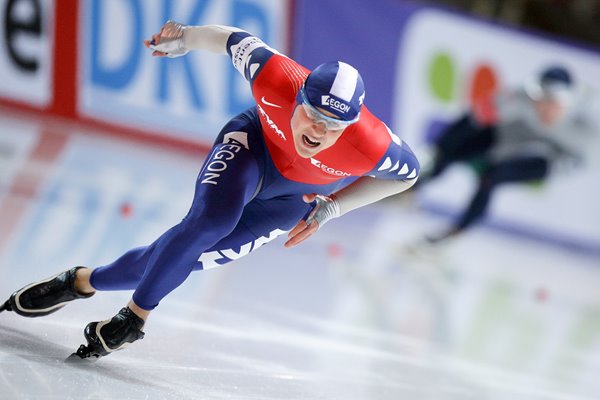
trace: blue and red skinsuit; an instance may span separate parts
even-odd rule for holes
[[[301,199],[307,193],[331,194],[366,175],[381,179],[412,179],[418,175],[419,165],[410,148],[363,106],[360,121],[348,127],[334,145],[307,160],[296,153],[289,123],[296,106],[296,96],[309,71],[292,60],[280,54],[246,32],[236,32],[229,37],[227,48],[234,65],[249,81],[257,105],[232,119],[222,129],[198,176],[193,202],[186,217],[148,246],[132,249],[112,263],[94,270],[90,282],[97,290],[118,290],[135,289],[133,300],[140,307],[150,310],[157,306],[160,300],[182,283],[192,271],[221,265],[245,255],[290,229],[312,208]]]

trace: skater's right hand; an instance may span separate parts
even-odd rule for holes
[[[283,246],[287,247],[293,247],[304,241],[317,232],[317,230],[330,220],[339,216],[340,212],[339,204],[334,196],[324,196],[313,193],[303,195],[303,201],[307,203],[314,203],[313,208],[305,220],[299,221],[296,225],[288,234],[288,239]]]
[[[186,25],[169,20],[164,24],[159,33],[153,34],[151,40],[144,40],[144,46],[153,50],[152,56],[164,57],[165,56],[172,58],[179,57],[187,54],[189,50],[186,49],[183,37]]]

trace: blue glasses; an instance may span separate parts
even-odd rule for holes
[[[346,121],[327,116],[310,104],[304,90],[303,86],[300,91],[302,98],[302,106],[308,118],[315,123],[319,124],[323,124],[327,130],[341,130],[358,121],[360,116],[360,112],[353,120]]]

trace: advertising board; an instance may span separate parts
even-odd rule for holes
[[[87,0],[82,3],[80,30],[80,89],[79,114],[106,122],[149,129],[181,138],[210,143],[228,119],[253,104],[248,84],[231,65],[231,61],[227,56],[198,51],[176,59],[151,57],[150,52],[143,45],[143,40],[158,32],[163,23],[170,19],[190,25],[215,24],[235,26],[245,29],[260,37],[271,46],[285,53],[287,41],[287,1],[267,0],[212,0],[208,1],[190,0],[167,1],[163,0],[141,1]]]
[[[47,106],[51,98],[52,84],[52,58],[54,19],[54,0],[0,0],[0,75],[2,83],[0,87],[0,98],[7,99],[31,106],[42,107]]]

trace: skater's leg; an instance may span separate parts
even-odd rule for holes
[[[420,187],[426,183],[442,174],[449,166],[459,162],[464,162],[478,158],[484,155],[493,144],[495,139],[495,128],[491,126],[481,126],[476,123],[470,115],[465,115],[448,127],[438,139],[435,144],[434,157],[433,155],[431,165],[424,168],[427,172],[421,175],[416,185]]]
[[[84,293],[85,294],[90,293],[94,293],[96,290],[90,282],[93,271],[92,269],[84,267],[76,271],[75,276],[74,288],[80,293]]]
[[[206,269],[221,265],[239,258],[252,252],[291,228],[306,214],[310,207],[303,201],[301,195],[287,197],[283,199],[261,200],[254,199],[245,208],[239,222],[232,232],[202,254],[195,264],[195,269]],[[82,345],[76,355],[84,359],[91,356],[103,356],[121,348],[124,343],[130,343],[143,337],[142,329],[145,321],[151,311],[139,307],[133,300],[111,320],[89,323],[85,330],[85,335],[88,342],[88,346]]]
[[[202,254],[195,269],[210,269],[240,258],[246,255],[291,229],[309,210],[310,206],[303,201],[301,195],[265,200],[255,199],[246,206],[239,223],[231,234],[221,240]]]
[[[106,273],[104,267],[95,270],[85,267],[76,267],[53,276],[31,284],[13,293],[9,299],[0,307],[0,311],[14,311],[24,316],[35,317],[47,315],[58,310],[71,301],[80,298],[86,298],[91,296],[95,293],[96,289],[105,290],[134,289],[145,268],[145,263],[151,252],[152,246],[135,249],[127,253],[114,263],[108,269],[114,269],[115,273]],[[94,277],[99,275],[101,279],[95,281]]]
[[[491,166],[485,171],[481,177],[478,189],[468,206],[457,222],[456,229],[460,230],[464,230],[483,217],[488,208],[493,190],[498,186],[505,183],[511,183],[524,182],[542,179],[546,176],[548,169],[548,165],[545,159],[538,157],[524,157],[507,160]]]
[[[133,302],[142,309],[151,310],[157,306],[160,300],[182,283],[196,266],[202,253],[232,232],[241,218],[244,208],[256,192],[259,184],[261,172],[259,168],[259,163],[251,153],[246,149],[234,144],[222,144],[215,147],[198,177],[194,199],[188,215],[178,224],[165,233],[155,243],[155,247],[150,256],[144,273],[133,295]],[[218,176],[210,170],[219,170]]]
[[[48,315],[60,309],[68,303],[76,299],[91,297],[95,293],[93,290],[89,291],[77,287],[76,281],[78,272],[87,268],[82,267],[76,267],[37,282],[32,283],[14,292],[6,302],[2,306],[1,311],[6,310],[15,312],[23,316],[30,317],[36,317]],[[84,273],[81,279],[85,280]]]
[[[170,229],[154,242],[150,249],[135,251],[94,274],[92,282],[97,289],[103,281],[113,288],[116,282],[131,284],[140,279],[131,301],[112,319],[88,324],[84,332],[88,345],[78,352],[78,356],[103,355],[119,349],[124,345],[143,337],[142,327],[151,310],[158,304],[161,299],[181,284],[198,264],[202,253],[228,235],[235,229],[246,206],[258,191],[262,173],[262,163],[263,147],[251,152],[252,142],[245,131],[223,131],[198,176],[194,198],[188,215],[177,225]],[[130,256],[136,266],[129,282],[118,277],[113,281],[114,276],[127,269],[126,261]],[[244,119],[244,123],[255,124],[256,120]],[[143,268],[141,279],[139,274]]]
[[[495,189],[501,184],[508,183],[527,182],[542,179],[547,175],[548,169],[548,164],[546,160],[540,157],[523,157],[507,160],[487,167],[480,177],[477,189],[466,208],[461,214],[451,229],[444,234],[437,237],[433,241],[438,241],[457,234],[466,230],[484,217],[489,207]]]
[[[235,168],[241,168],[239,179],[249,178],[240,184],[247,184],[251,192],[258,184],[255,177],[249,177],[246,175],[255,175],[257,169],[256,165],[249,166],[245,164],[260,164],[258,169],[262,170],[262,157],[264,150],[260,125],[255,112],[250,111],[241,114],[231,120],[222,130],[216,140],[213,149],[204,165],[203,170],[208,169],[207,174],[200,173],[197,185],[202,185],[202,180],[206,180],[204,186],[220,189],[227,185],[233,190],[236,183],[227,177]],[[169,237],[174,235],[183,227],[191,225],[190,220],[194,218],[195,211],[202,206],[201,202],[206,200],[197,192],[189,214],[181,223],[164,234],[149,246],[141,247],[131,250],[110,264],[94,269],[89,282],[93,288],[100,290],[131,290],[137,288],[149,264],[150,258],[159,242],[163,248]],[[224,197],[219,201],[223,206],[231,208],[228,202],[228,197]],[[198,226],[196,230],[210,231],[208,221],[202,227]],[[215,190],[217,196],[229,196],[229,194]],[[218,170],[224,167],[228,170],[222,172]],[[216,230],[212,230],[213,234],[219,235]],[[243,192],[245,188],[238,191]]]
[[[156,242],[148,246],[140,247],[130,250],[113,262],[107,265],[96,268],[90,273],[89,282],[90,286],[98,290],[104,291],[115,290],[132,290],[136,288],[143,275],[150,257],[155,247]]]
[[[232,232],[202,254],[194,265],[196,269],[205,269],[224,264],[248,254],[292,228],[301,217],[305,215],[309,208],[300,195],[268,200],[253,200],[245,207],[239,222]],[[76,354],[80,357],[103,356],[121,348],[124,343],[130,343],[144,337],[142,329],[150,311],[140,307],[132,299],[128,305],[110,320],[89,323],[84,332],[88,342],[88,346],[82,345]]]

